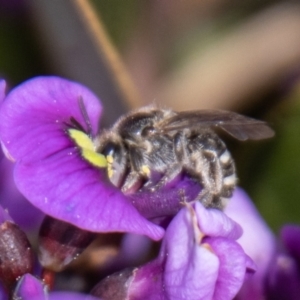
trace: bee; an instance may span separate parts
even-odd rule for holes
[[[274,132],[265,122],[243,116],[233,112],[218,110],[205,110],[177,112],[169,109],[160,109],[153,107],[144,107],[129,113],[121,118],[108,130],[101,133],[95,140],[96,152],[103,154],[106,158],[108,163],[107,168],[108,177],[113,184],[127,194],[135,193],[141,188],[156,192],[178,176],[184,173],[194,178],[201,186],[201,191],[196,198],[206,207],[211,207],[223,209],[227,200],[231,197],[237,181],[235,164],[225,144],[215,132],[219,128],[240,141],[265,139],[273,136]]]

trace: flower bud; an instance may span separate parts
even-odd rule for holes
[[[107,277],[100,282],[95,286],[91,292],[91,295],[98,297],[101,297],[101,299],[106,300],[117,299],[119,300],[128,299],[128,281],[131,281],[132,277],[134,274],[134,270],[133,268],[129,268],[119,272],[115,273]]]
[[[17,278],[18,278],[26,273],[31,273],[33,269],[34,258],[33,253],[28,240],[24,232],[15,224],[10,221],[4,221],[0,226],[0,278],[4,285],[9,291],[15,283]]]
[[[42,266],[53,271],[58,272],[62,270],[71,262],[78,257],[78,256],[93,240],[96,234],[81,229],[63,221],[55,219],[49,216],[46,216],[41,226],[39,237],[39,260]]]

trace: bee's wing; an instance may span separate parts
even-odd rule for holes
[[[180,112],[164,121],[162,127],[164,132],[168,132],[188,128],[215,127],[220,128],[235,138],[242,141],[250,139],[253,140],[258,140],[268,138],[274,136],[274,131],[265,122],[247,117],[233,112],[218,110],[200,110],[196,111],[186,111]]]

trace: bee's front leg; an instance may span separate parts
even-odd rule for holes
[[[134,193],[139,190],[143,183],[143,177],[140,173],[135,171],[131,171],[127,176],[123,185],[121,189],[124,194],[130,194]]]
[[[182,171],[182,167],[180,164],[174,163],[176,164],[171,165],[166,172],[158,182],[153,185],[153,182],[151,181],[148,182],[146,186],[146,187],[148,186],[150,191],[153,192],[154,192],[160,189],[165,186],[177,177]]]

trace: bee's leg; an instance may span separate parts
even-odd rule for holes
[[[182,166],[179,164],[174,164],[170,166],[167,171],[159,181],[153,185],[152,182],[149,182],[145,187],[149,186],[149,190],[153,192],[158,190],[163,187],[177,177],[182,171]]]
[[[143,176],[137,172],[135,171],[131,171],[127,176],[121,190],[125,194],[130,194],[136,192],[142,186],[143,182]]]
[[[197,147],[197,151],[200,159],[196,159],[196,166],[195,170],[199,170],[199,177],[200,181],[203,186],[203,189],[198,196],[197,199],[201,201],[205,207],[209,207],[224,208],[226,198],[231,196],[236,183],[236,178],[234,164],[229,153],[224,144],[221,140],[214,137],[207,136],[204,138],[198,138],[197,142],[201,142],[201,147]]]
[[[150,174],[150,169],[147,165],[147,162],[140,149],[132,146],[128,152],[129,159],[130,165],[130,170],[128,174],[125,179],[124,183],[122,187],[122,192],[127,194],[136,192],[140,189],[146,179],[149,178]]]
[[[191,152],[190,162],[184,166],[185,171],[191,176],[198,179],[200,184],[202,188],[200,193],[197,196],[195,200],[200,201],[205,207],[209,207],[218,193],[215,179],[212,174],[217,170],[211,171],[216,167],[215,164],[210,162],[205,155],[202,150],[200,150]]]
[[[172,156],[172,160],[173,162],[168,165],[164,174],[162,178],[153,186],[149,189],[152,191],[158,190],[175,179],[178,175],[182,173],[183,169],[184,162],[188,159],[186,159],[187,156],[185,146],[185,140],[183,132],[178,132],[175,136],[173,141],[172,142],[172,147],[173,153],[171,154]]]

